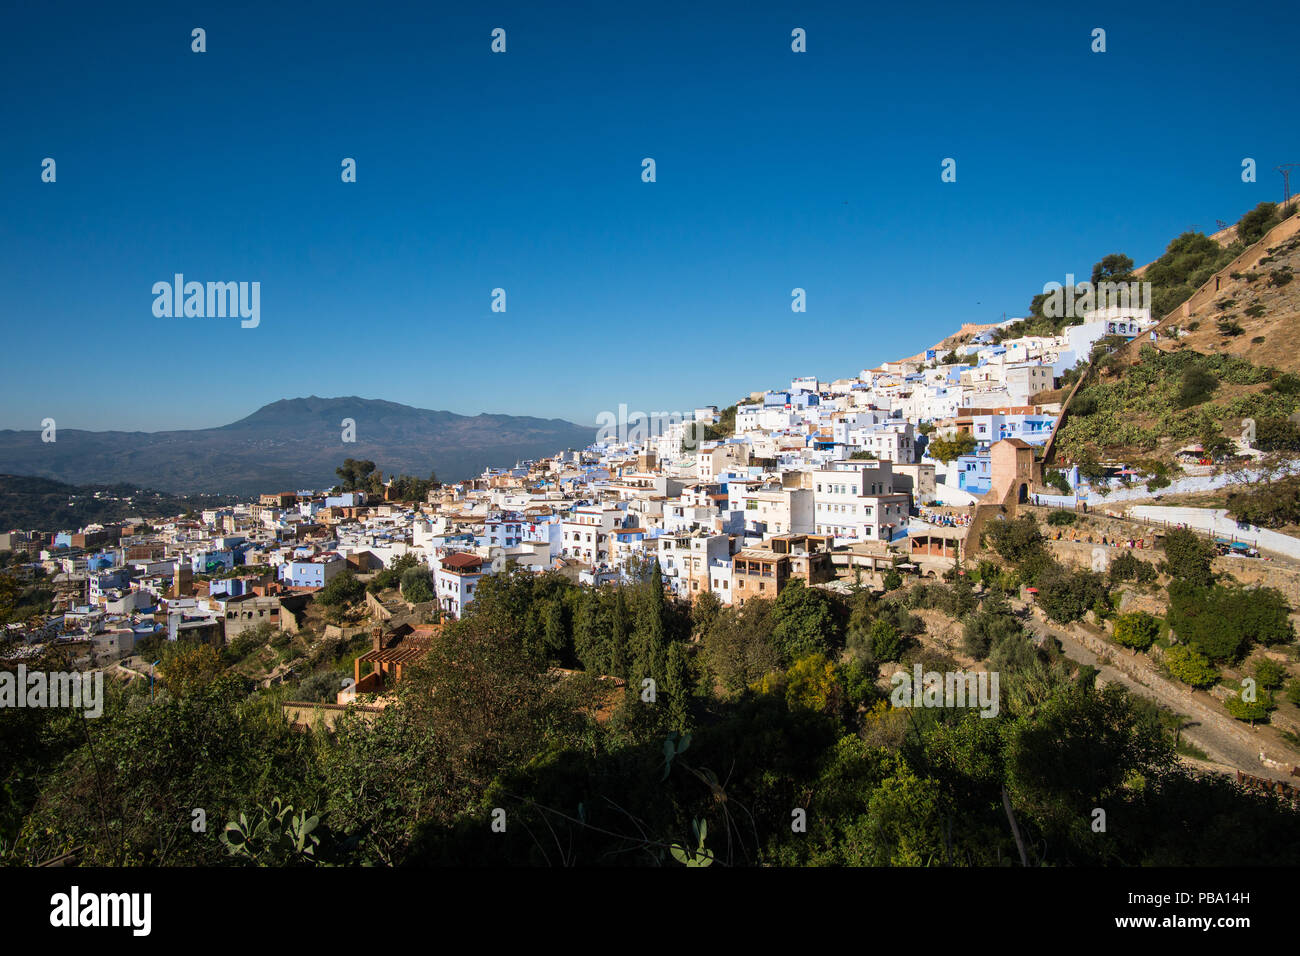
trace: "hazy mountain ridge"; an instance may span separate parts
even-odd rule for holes
[[[484,467],[513,465],[518,459],[548,456],[570,447],[582,447],[595,440],[595,426],[586,427],[560,419],[485,414],[469,416],[356,397],[327,398],[311,397],[275,401],[230,424],[204,429],[141,432],[58,429],[55,442],[41,442],[41,431],[0,430],[0,472],[44,477],[77,485],[124,482],[174,493],[207,492],[247,495],[270,490],[322,489],[338,482],[334,470],[346,458],[373,459],[386,475],[399,472],[425,477],[434,469],[442,480],[458,480],[478,474]],[[355,421],[355,442],[343,442],[344,418]]]

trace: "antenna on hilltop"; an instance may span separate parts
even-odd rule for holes
[[[1285,206],[1291,198],[1289,182],[1290,171],[1295,168],[1300,167],[1300,163],[1288,163],[1280,165],[1275,169],[1282,174],[1284,182],[1284,196],[1282,205]]]

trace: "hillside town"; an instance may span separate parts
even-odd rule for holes
[[[361,489],[268,491],[255,501],[145,524],[143,519],[73,530],[14,530],[0,535],[0,547],[38,566],[55,593],[54,613],[7,626],[33,652],[43,641],[86,642],[97,663],[129,657],[144,637],[226,643],[260,622],[294,632],[312,596],[342,573],[369,576],[402,561],[428,569],[431,600],[412,602],[428,620],[457,620],[483,578],[511,567],[533,572],[559,571],[580,585],[620,582],[652,560],[675,597],[692,600],[707,590],[724,605],[742,605],[750,597],[772,597],[791,579],[829,588],[879,582],[887,572],[940,576],[959,561],[982,502],[1000,503],[1018,477],[1027,477],[1053,435],[1061,403],[1057,385],[1102,341],[1132,340],[1154,325],[1149,309],[1110,308],[1090,312],[1055,336],[1006,336],[1016,321],[964,329],[935,348],[827,383],[808,376],[749,396],[731,408],[700,407],[687,414],[610,414],[594,444],[430,489],[424,501],[397,500],[391,480],[381,495]],[[956,444],[959,452],[935,458],[936,441]],[[1072,491],[1080,482],[1077,466],[1062,472]]]
[[[773,903],[728,924],[670,903],[672,931],[739,943],[785,917],[813,868],[868,872],[875,911],[899,926],[930,926],[939,900],[973,913],[1015,909],[1018,937],[1179,929],[1232,934],[1288,925],[1279,878],[1300,859],[1300,149],[1283,100],[1296,72],[1287,18],[1223,4],[865,6],[534,4],[171,4],[114,10],[73,2],[10,5],[5,62],[28,83],[6,100],[3,253],[7,369],[0,427],[0,868],[13,938],[188,941],[204,926],[267,946],[338,945],[342,921],[319,904],[370,899],[396,914],[450,907],[459,924],[535,934],[583,904],[580,929],[627,934],[629,905],[652,900],[618,871],[713,868],[715,882],[760,870]],[[1028,149],[1081,110],[1141,112],[1139,133]],[[248,898],[264,885],[251,919],[203,903]]]

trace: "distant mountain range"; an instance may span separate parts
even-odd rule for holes
[[[550,456],[565,449],[584,447],[596,439],[596,429],[560,419],[485,414],[467,416],[358,397],[324,398],[312,397],[276,401],[233,423],[215,428],[152,432],[91,431],[59,428],[54,442],[42,442],[40,431],[0,430],[0,472],[49,478],[80,485],[127,483],[177,494],[200,492],[245,495],[278,490],[323,489],[339,482],[334,470],[347,458],[373,460],[386,477],[400,472],[424,478],[434,469],[441,481],[456,481],[479,474],[487,466],[512,466],[517,460]],[[355,442],[343,442],[343,419],[355,421]]]

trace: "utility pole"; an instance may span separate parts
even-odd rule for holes
[[[1291,197],[1289,183],[1290,171],[1295,168],[1300,167],[1300,163],[1286,163],[1275,168],[1282,174],[1284,185],[1284,196],[1282,205],[1286,206]]]

